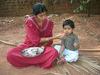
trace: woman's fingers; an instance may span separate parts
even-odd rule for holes
[[[54,37],[58,38],[61,38],[66,34],[62,33],[60,33]]]

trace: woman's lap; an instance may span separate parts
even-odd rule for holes
[[[15,48],[10,49],[7,55],[7,59],[13,66],[20,67],[24,67],[34,65],[38,66],[37,65],[43,68],[47,68],[51,66],[53,61],[58,57],[58,53],[54,48],[50,47],[46,47],[44,52],[40,55],[35,57],[30,58],[22,56],[21,53],[22,50],[26,48],[24,46],[20,46]]]

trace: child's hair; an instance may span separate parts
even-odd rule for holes
[[[34,3],[32,10],[33,8],[33,14],[36,15],[37,15],[43,12],[47,12],[46,6],[42,3],[36,3],[35,5]]]
[[[68,19],[69,20],[65,20],[63,23],[63,28],[66,26],[70,26],[72,29],[75,28],[74,22],[72,20]]]

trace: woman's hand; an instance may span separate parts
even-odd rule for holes
[[[58,39],[62,38],[65,34],[64,33],[60,33],[55,36],[46,38],[42,38],[40,43],[42,44],[46,44],[51,40]]]
[[[40,45],[40,46],[44,46],[50,41],[52,37],[48,37],[50,38],[41,38]]]
[[[59,39],[63,37],[64,37],[65,33],[60,33],[51,38],[55,39]]]
[[[49,38],[42,38],[41,41],[41,43],[47,43],[49,40]]]

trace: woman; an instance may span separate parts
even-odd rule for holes
[[[58,53],[55,49],[51,47],[52,43],[52,38],[53,22],[51,20],[47,19],[46,14],[47,10],[45,6],[46,5],[40,4],[42,3],[38,3],[34,5],[33,8],[33,15],[35,15],[31,17],[27,17],[25,21],[25,23],[26,37],[24,43],[20,45],[15,48],[10,49],[10,50],[7,55],[7,59],[13,66],[18,67],[25,67],[35,65],[33,66],[38,66],[44,68],[50,68],[52,65],[53,61],[57,58],[58,54]],[[21,51],[27,48],[32,47],[37,47],[44,46],[45,44],[45,49],[43,53],[38,56],[37,56],[30,58],[22,56]]]

